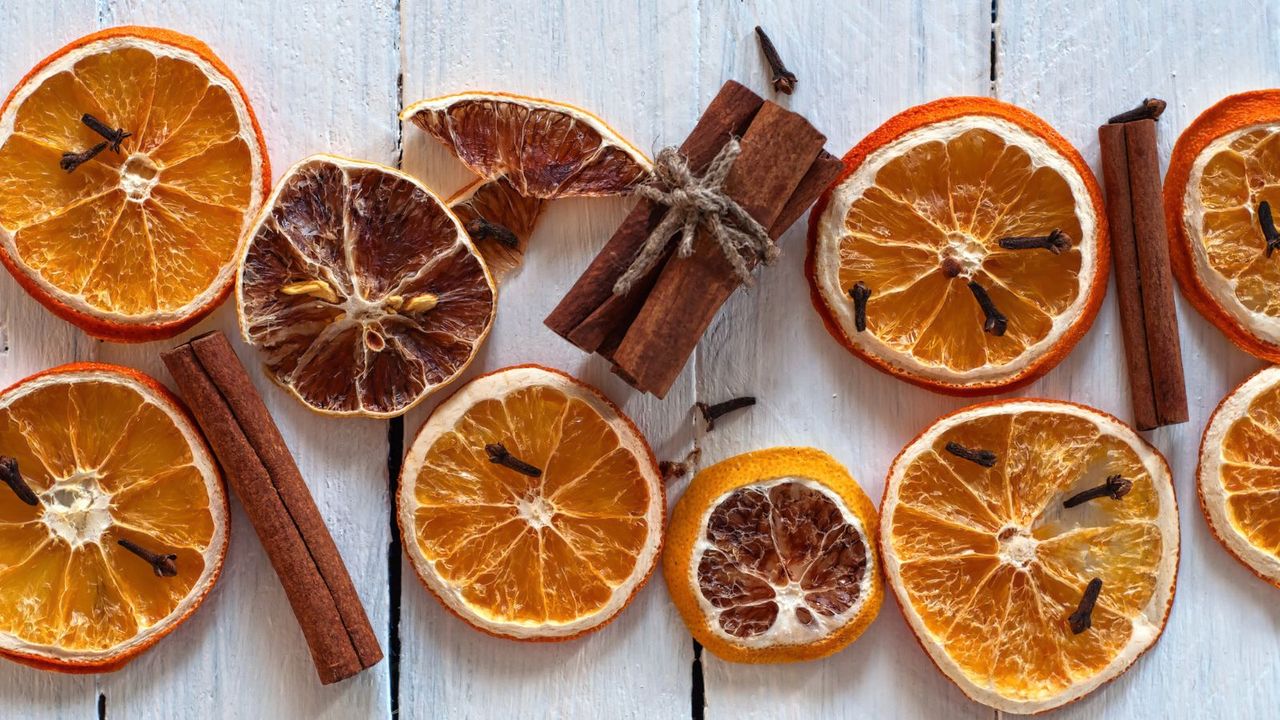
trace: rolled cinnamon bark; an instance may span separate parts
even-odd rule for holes
[[[322,684],[329,684],[352,676],[380,661],[384,656],[340,554],[283,439],[224,334],[214,331],[164,353],[161,357],[227,475],[231,487],[240,500],[282,584],[309,647]]]

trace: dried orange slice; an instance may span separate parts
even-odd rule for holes
[[[243,338],[263,351],[271,377],[309,407],[324,414],[388,417],[401,415],[468,367],[493,324],[496,294],[493,280],[456,218],[432,192],[410,177],[387,166],[317,154],[288,169],[252,228],[241,262],[235,293]]]
[[[1280,256],[1272,256],[1280,241],[1275,225],[1280,209],[1280,170],[1275,163],[1280,154],[1280,90],[1264,90],[1229,96],[1202,113],[1181,135],[1174,146],[1164,186],[1164,201],[1174,273],[1187,299],[1207,318],[1243,350],[1270,361],[1280,361]]]
[[[180,402],[154,380],[134,371],[109,365],[85,363],[64,366],[29,377],[0,394],[0,478],[7,486],[0,486],[0,654],[31,666],[67,672],[98,672],[118,669],[180,625],[202,602],[220,574],[227,546],[228,504],[216,463]]]
[[[874,542],[878,523],[874,506],[846,470],[830,455],[811,448],[780,447],[746,453],[701,470],[676,506],[663,562],[668,589],[693,637],[721,659],[747,663],[787,662],[817,659],[840,651],[859,637],[879,612],[883,598],[880,563]]]
[[[270,173],[264,141],[245,93],[229,70],[203,43],[183,35],[154,28],[120,27],[83,37],[43,60],[18,84],[0,109],[0,259],[23,287],[49,310],[98,337],[121,341],[145,341],[173,336],[209,314],[229,293],[240,239],[269,192]]]
[[[810,216],[807,268],[813,303],[833,336],[855,354],[881,370],[932,390],[955,395],[995,394],[1029,383],[1050,370],[1067,354],[1092,323],[1105,292],[1109,249],[1101,195],[1094,177],[1077,151],[1045,122],[1023,110],[990,98],[946,98],[910,109],[890,119],[844,156],[845,170],[819,200]]]
[[[573,106],[547,100],[497,92],[465,92],[416,102],[403,110],[399,119],[411,121],[443,144],[485,182],[464,188],[450,203],[463,219],[481,251],[499,278],[519,264],[544,201],[567,197],[616,195],[626,193],[648,178],[652,164],[647,157],[595,115]]]
[[[1280,366],[1263,369],[1245,381],[1219,403],[1207,426],[1201,443],[1198,473],[1198,491],[1203,512],[1213,534],[1230,554],[1261,578],[1280,588]]]
[[[1159,452],[1116,418],[1076,404],[1044,400],[1012,400],[975,405],[941,418],[905,447],[891,466],[881,507],[881,542],[886,577],[914,634],[939,669],[971,698],[1004,712],[1035,713],[1073,702],[1124,672],[1161,635],[1172,602],[1179,554],[1179,525],[1169,466]]]
[[[423,425],[405,459],[397,498],[399,523],[405,550],[420,579],[447,609],[477,629],[496,636],[529,641],[565,640],[600,628],[615,617],[647,581],[657,561],[664,526],[664,490],[652,451],[630,420],[600,392],[558,371],[534,366],[516,366],[476,378],[438,406]]]

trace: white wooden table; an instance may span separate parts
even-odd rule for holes
[[[415,128],[400,126],[396,112],[408,101],[465,89],[499,89],[549,97],[587,106],[648,151],[680,142],[724,79],[735,78],[765,94],[768,79],[751,28],[765,25],[800,82],[796,95],[779,100],[812,119],[838,155],[901,108],[945,95],[991,95],[1037,112],[1077,145],[1096,170],[1098,122],[1150,95],[1169,100],[1159,131],[1165,159],[1175,137],[1201,110],[1227,93],[1280,85],[1280,4],[1261,0],[1106,2],[1102,0],[831,0],[640,0],[316,0],[0,0],[0,90],[6,91],[40,58],[83,33],[118,24],[163,25],[206,40],[241,78],[260,116],[276,172],[318,150],[398,164],[445,194],[464,183],[467,173]],[[657,577],[618,620],[594,636],[564,644],[524,645],[482,636],[444,612],[401,559],[390,510],[394,466],[429,407],[394,423],[320,418],[288,398],[255,370],[255,380],[297,454],[390,659],[345,684],[321,688],[282,591],[239,506],[224,576],[204,607],[177,632],[119,673],[99,676],[59,676],[0,661],[0,716],[18,718],[390,718],[679,718],[704,714],[709,718],[993,718],[997,713],[969,701],[931,666],[891,601],[859,642],[829,660],[791,666],[746,667],[695,656],[693,644]],[[732,298],[665,402],[637,395],[541,324],[625,212],[625,200],[558,201],[543,218],[525,268],[503,287],[497,326],[470,373],[528,361],[559,367],[598,385],[634,417],[663,458],[681,457],[694,440],[692,402],[754,393],[762,403],[701,440],[704,464],[767,445],[808,443],[833,453],[877,499],[889,464],[902,445],[934,417],[965,404],[890,379],[852,357],[829,338],[810,306],[802,270],[803,224],[784,237],[784,257],[752,291]],[[1239,352],[1178,298],[1192,421],[1148,434],[1172,463],[1181,504],[1183,550],[1177,598],[1163,640],[1127,674],[1054,718],[1276,718],[1280,710],[1280,593],[1252,577],[1211,539],[1194,496],[1194,457],[1201,430],[1217,400],[1261,363]],[[0,386],[64,361],[99,360],[137,367],[167,381],[157,354],[174,342],[129,346],[101,343],[47,314],[5,274],[0,279]],[[1115,301],[1109,297],[1091,332],[1060,367],[1019,395],[1069,399],[1131,418]],[[234,309],[225,306],[190,333],[235,328]]]

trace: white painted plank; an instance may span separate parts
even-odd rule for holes
[[[724,421],[702,439],[704,465],[750,450],[781,445],[806,445],[826,450],[845,465],[878,506],[888,466],[898,450],[930,420],[964,402],[938,396],[886,376],[851,355],[829,336],[811,305],[803,269],[806,225],[801,221],[782,238],[783,255],[777,265],[760,271],[756,288],[733,296],[699,348],[698,398],[712,403],[745,394],[758,395],[760,405]],[[717,59],[701,64],[701,84],[709,86],[728,76],[741,78],[768,97],[768,75],[751,31],[757,23],[766,29],[800,82],[794,96],[773,98],[808,117],[828,138],[828,148],[839,156],[890,116],[910,106],[945,95],[985,94],[988,88],[990,13],[977,2],[887,3],[830,5],[821,13],[799,12],[788,2],[707,3],[701,21],[703,57]],[[990,718],[995,713],[971,702],[935,669],[908,629],[890,595],[876,621],[854,645],[827,660],[783,666],[732,665],[705,653],[707,718],[923,717]]]
[[[0,387],[6,387],[31,374],[62,363],[82,358],[87,341],[75,328],[54,319],[19,287],[6,272],[0,272]],[[0,91],[6,95],[35,63],[73,38],[96,29],[92,1],[77,0],[63,3],[0,3],[0,27],[6,28],[0,59]],[[5,698],[6,712],[28,718],[90,717],[95,711],[97,692],[95,678],[45,672],[8,662],[0,662],[0,696]]]
[[[1144,97],[1161,97],[1170,103],[1158,126],[1162,171],[1178,134],[1203,110],[1227,94],[1280,84],[1274,49],[1279,38],[1274,7],[1245,0],[1211,3],[1125,4],[1060,0],[1040,3],[1000,3],[998,96],[1040,114],[1076,145],[1100,176],[1097,126],[1109,116],[1133,106]],[[1146,434],[1171,462],[1180,506],[1182,552],[1176,599],[1165,634],[1158,644],[1126,674],[1100,691],[1050,717],[1209,717],[1215,709],[1240,719],[1274,718],[1280,671],[1274,660],[1280,652],[1276,590],[1261,582],[1226,554],[1208,532],[1195,493],[1196,453],[1209,414],[1224,395],[1263,363],[1239,351],[1179,296],[1179,317],[1191,421]],[[1076,400],[1132,420],[1114,292],[1089,335],[1057,370],[1030,388],[1029,393]]]
[[[403,5],[404,103],[467,89],[503,90],[572,103],[593,111],[642,149],[681,141],[692,125],[704,100],[690,86],[693,69],[698,66],[696,16],[679,0],[643,4],[515,2],[481,8],[462,0],[404,0]],[[681,717],[689,715],[692,645],[668,599],[659,573],[615,622],[591,636],[561,644],[522,644],[483,636],[444,611],[425,591],[406,563],[403,584],[401,711],[405,717]],[[468,375],[530,361],[566,370],[601,388],[633,417],[662,457],[676,457],[688,446],[685,410],[692,404],[692,376],[687,372],[662,402],[636,394],[615,378],[599,358],[589,359],[541,324],[630,207],[624,200],[558,200],[541,219],[523,269],[502,286],[496,327]],[[447,196],[469,178],[465,170],[413,125],[405,125],[404,167]],[[427,414],[424,408],[407,417],[408,443]]]
[[[165,26],[194,36],[208,43],[242,80],[265,132],[275,177],[300,158],[320,150],[394,163],[397,133],[398,17],[394,3],[315,3],[306,7],[248,0],[226,3],[107,2],[77,10],[60,3],[30,3],[8,28],[24,28],[18,48],[8,47],[1,61],[6,85],[16,81],[31,64],[61,44],[100,27],[130,24]],[[233,499],[232,540],[222,578],[203,608],[172,636],[118,673],[76,681],[106,694],[108,714],[123,717],[346,717],[388,714],[388,663],[384,663],[343,684],[321,688],[302,636],[282,590],[248,521]],[[387,535],[386,422],[325,419],[308,411],[263,376],[254,352],[239,342],[234,307],[227,303],[183,338],[216,328],[230,335],[290,445],[328,523],[385,650],[388,600],[386,559]],[[44,312],[24,296],[6,275],[2,286],[17,360],[3,365],[6,376],[75,359],[92,359],[135,367],[169,383],[158,354],[182,339],[137,345],[95,342]],[[31,672],[0,667],[5,685],[13,673]],[[335,42],[335,29],[359,27]],[[86,690],[83,700],[91,707],[98,693]]]

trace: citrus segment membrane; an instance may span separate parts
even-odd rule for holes
[[[855,613],[866,594],[864,580],[869,577],[867,552],[862,530],[837,499],[815,484],[801,479],[783,479],[736,489],[713,506],[705,522],[706,534],[701,552],[696,551],[698,588],[703,600],[711,605],[716,628],[737,641],[757,638],[769,642],[808,642],[830,633]]]
[[[389,168],[326,156],[314,156],[291,168],[272,195],[270,205],[255,224],[243,257],[236,291],[244,338],[264,352],[265,362],[275,379],[309,406],[321,412],[385,417],[402,414],[432,391],[453,379],[469,364],[492,325],[496,292],[490,275],[453,214],[434,195],[411,178]]]
[[[495,277],[500,279],[519,266],[545,202],[539,198],[522,196],[505,177],[488,181],[481,179],[464,188],[448,201],[450,208],[458,217]]]
[[[1105,271],[1099,259],[1102,230],[1096,183],[1076,153],[1039,120],[1011,106],[980,99],[956,98],[911,109],[893,119],[848,154],[845,173],[820,204],[811,231],[810,279],[833,332],[838,331],[847,345],[885,369],[935,388],[998,387],[1022,380],[1093,316]]]
[[[1176,512],[1168,467],[1156,451],[1116,420],[1080,406],[1048,401],[1017,401],[983,405],[943,418],[904,450],[891,469],[883,507],[882,539],[887,574],[912,627],[938,666],[974,699],[1010,712],[1037,712],[1070,702],[1120,673],[1160,635],[1171,602],[1179,542]],[[1087,586],[1100,579],[1101,590],[1084,632],[1073,632],[1070,616],[1080,610]],[[990,468],[957,452],[957,447],[988,450],[996,459]],[[1118,490],[1107,478],[1124,478]]]
[[[37,505],[25,504],[7,486],[0,491],[0,652],[55,667],[119,666],[169,631],[197,606],[219,574],[226,543],[227,502],[213,461],[179,406],[154,382],[109,366],[79,365],[57,369],[24,381],[0,396],[0,455],[13,459],[22,482],[36,494]]]
[[[266,156],[246,99],[225,68],[194,40],[143,28],[136,36],[121,28],[102,37],[58,52],[35,70],[12,94],[0,116],[0,242],[6,263],[29,290],[92,333],[111,339],[151,339],[173,335],[212,309],[229,288],[240,236],[260,207],[265,196]],[[90,127],[126,134],[116,144]],[[63,154],[80,157],[68,165]]]
[[[1201,447],[1198,474],[1198,487],[1202,508],[1212,531],[1228,551],[1255,573],[1280,588],[1280,369],[1268,367],[1249,378],[1223,400],[1207,425]]]
[[[407,457],[399,494],[400,521],[408,553],[425,585],[451,610],[482,631],[517,639],[564,639],[598,628],[617,614],[647,578],[656,562],[663,521],[663,492],[651,452],[629,421],[593,389],[555,371],[518,366],[476,379],[439,407],[422,428]]]

